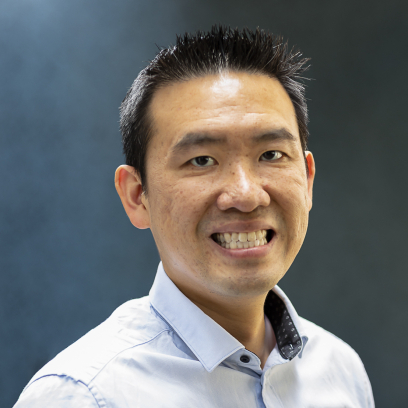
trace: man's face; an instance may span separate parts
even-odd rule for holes
[[[147,194],[143,200],[149,215],[151,229],[166,272],[181,290],[189,297],[196,300],[208,297],[249,297],[264,294],[278,282],[291,265],[303,242],[306,233],[311,202],[314,167],[312,154],[308,154],[310,173],[307,177],[294,108],[287,93],[278,81],[267,76],[242,73],[225,73],[172,84],[157,91],[151,103],[153,134],[146,156]]]

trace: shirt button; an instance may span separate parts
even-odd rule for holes
[[[249,363],[250,361],[250,357],[246,355],[242,355],[240,358],[240,361],[244,363]]]

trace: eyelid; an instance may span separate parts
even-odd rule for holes
[[[276,161],[282,158],[282,157],[286,155],[282,152],[278,150],[270,150],[263,152],[260,157],[260,160],[269,162]],[[273,152],[280,155],[280,157],[272,159],[273,160],[265,160],[267,159],[262,160],[262,156],[266,153],[270,153],[268,152]]]
[[[188,163],[192,165],[197,168],[201,168],[210,167],[216,164],[217,163],[215,159],[213,157],[205,155],[200,155],[202,156],[197,156],[189,160]],[[201,165],[203,166],[193,164],[193,160],[197,159],[199,158],[206,158],[211,159],[209,160],[213,162],[212,163],[208,165]]]

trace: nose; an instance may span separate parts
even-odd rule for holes
[[[240,165],[236,165],[230,172],[223,181],[222,189],[217,199],[217,205],[219,209],[223,211],[234,208],[242,212],[250,212],[261,206],[265,207],[269,205],[271,199],[269,195],[265,190],[262,184],[262,179],[255,174],[252,174],[250,170]]]

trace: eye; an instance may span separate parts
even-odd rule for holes
[[[267,161],[273,161],[277,160],[283,156],[283,155],[281,152],[277,151],[268,151],[264,153],[261,156],[260,160]]]
[[[191,160],[190,159],[190,163],[197,167],[208,167],[213,165],[216,163],[214,159],[208,156],[198,156],[200,157],[196,157]]]

